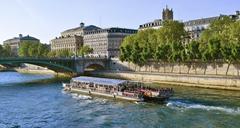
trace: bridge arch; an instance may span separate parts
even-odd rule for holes
[[[84,68],[86,68],[96,65],[94,66],[98,66],[104,68],[105,68],[105,66],[104,62],[98,61],[90,61],[86,63],[85,62]]]
[[[46,67],[51,70],[58,72],[69,73],[73,73],[82,74],[86,68],[102,69],[106,69],[108,65],[109,61],[107,58],[0,58],[0,64],[19,64],[24,63],[33,64],[39,66]]]
[[[22,60],[24,61],[12,61],[0,62],[0,64],[4,65],[5,64],[9,65],[10,64],[19,64],[24,63],[31,64],[44,67],[48,67],[47,68],[56,72],[75,72],[74,70],[66,66],[61,65],[56,63],[52,63],[48,61],[49,62],[45,61],[26,61]]]
[[[92,61],[94,62],[87,62],[84,66],[84,70],[101,70],[105,69],[105,64],[104,63],[100,61],[96,62]]]

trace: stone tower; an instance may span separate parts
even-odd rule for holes
[[[164,8],[162,14],[162,19],[165,20],[173,20],[173,11],[172,9],[170,10],[167,5],[165,10]]]

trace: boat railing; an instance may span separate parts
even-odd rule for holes
[[[136,91],[125,91],[121,94],[124,96],[131,97],[138,97],[138,92]]]
[[[82,89],[88,91],[90,90],[95,92],[108,94],[112,95],[116,95],[114,94],[125,97],[137,98],[138,96],[138,95],[137,91],[128,91],[120,92],[108,90],[100,90],[93,87],[94,88],[90,87],[86,88],[87,87],[75,86],[71,86],[74,88],[78,89]]]

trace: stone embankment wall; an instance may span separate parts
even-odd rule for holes
[[[126,62],[121,62],[117,59],[112,61],[110,65],[111,71],[100,73],[107,76],[112,76],[119,77],[146,82],[153,82],[171,84],[202,87],[210,88],[227,89],[236,90],[240,90],[239,64],[232,64],[230,65],[222,63],[214,64],[199,63],[185,64],[177,64],[161,63],[155,64],[157,63],[151,63],[147,66],[139,67],[133,64]]]
[[[240,64],[230,64],[219,62],[215,64],[216,63],[203,63],[199,62],[189,63],[183,63],[179,64],[173,63],[169,63],[161,62],[157,63],[155,62],[151,62],[147,65],[142,67],[137,66],[134,64],[126,62],[122,62],[117,59],[113,59],[110,64],[110,68],[111,70],[126,71],[146,72],[161,73],[181,74],[198,75],[206,75],[225,76],[229,76],[234,77],[232,76],[239,77],[240,79]]]
[[[239,90],[240,92],[240,79],[235,78],[217,77],[211,76],[191,75],[186,75],[168,74],[164,73],[164,74],[155,73],[137,72],[129,72],[109,71],[107,72],[96,72],[93,74],[98,75],[104,76],[106,77],[123,78],[127,79],[140,81],[145,82],[156,83],[167,84],[178,85],[189,86],[198,87],[209,88],[220,89],[235,90]]]

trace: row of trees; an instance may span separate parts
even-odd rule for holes
[[[72,51],[65,49],[58,51],[50,51],[47,55],[47,57],[71,57],[75,56],[76,53],[76,56],[79,56],[84,57],[84,56],[89,54],[93,52],[93,49],[86,45],[87,46],[82,46],[77,52],[77,53],[72,52]]]
[[[34,42],[28,41],[24,41],[26,42],[22,42],[18,51],[18,55],[21,57],[72,57],[76,55],[74,54],[77,54],[77,56],[83,56],[89,54],[93,52],[93,49],[88,46],[85,46],[81,47],[77,53],[72,52],[72,51],[65,49],[58,51],[50,51],[50,49],[48,45]],[[1,51],[1,46],[0,49]],[[10,50],[11,52],[11,49]]]
[[[121,61],[126,61],[131,62],[140,66],[146,65],[148,61],[151,60],[158,62],[158,61],[173,62],[189,62],[196,61],[211,62],[215,62],[220,59],[228,63],[240,60],[240,21],[235,21],[227,17],[221,17],[221,18],[211,23],[208,29],[204,30],[200,37],[201,38],[197,41],[186,42],[188,35],[184,29],[184,24],[177,21],[166,21],[163,23],[163,27],[157,30],[149,29],[141,31],[134,35],[129,36],[125,38],[120,48],[121,53],[120,58]]]
[[[50,50],[49,51],[49,46],[45,44],[38,43],[29,41],[25,41],[26,42],[22,42],[20,45],[20,47],[18,51],[18,55],[21,57],[48,57],[48,54]]]
[[[0,43],[0,57],[8,57],[12,56],[11,49],[12,48],[8,45],[2,46]]]

